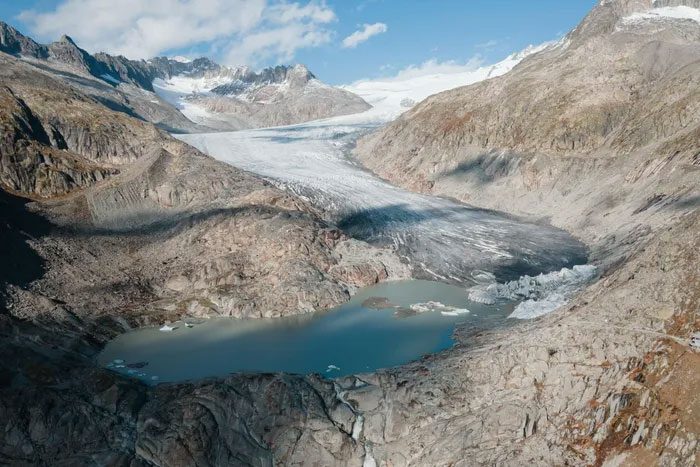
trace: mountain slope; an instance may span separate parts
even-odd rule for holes
[[[598,248],[600,258],[626,238],[660,226],[697,205],[698,193],[700,114],[700,25],[697,21],[666,16],[639,17],[653,10],[652,1],[610,1],[601,3],[562,43],[527,58],[505,76],[432,96],[359,145],[358,156],[370,168],[393,181],[413,188],[460,198],[469,203],[531,216],[546,216]]]

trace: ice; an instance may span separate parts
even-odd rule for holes
[[[492,65],[483,66],[471,69],[467,66],[454,66],[450,69],[433,72],[419,68],[409,69],[392,78],[382,78],[371,80],[362,80],[341,87],[360,96],[374,107],[368,111],[350,118],[344,117],[345,121],[382,123],[392,120],[415,104],[431,95],[457,87],[469,85],[505,74],[526,57],[555,45],[554,41],[535,46],[530,46],[522,51],[511,55],[502,61]]]
[[[469,310],[463,308],[459,308],[443,304],[444,303],[433,301],[423,303],[411,304],[410,309],[417,313],[422,313],[435,311],[440,312],[444,316],[457,316],[469,313]]]
[[[469,299],[475,302],[485,304],[493,304],[500,300],[523,300],[516,307],[510,317],[520,319],[530,319],[544,315],[564,305],[573,294],[597,276],[597,268],[592,265],[578,265],[571,268],[563,268],[557,271],[532,277],[527,275],[523,276],[517,280],[504,283],[485,283],[472,287],[469,291]]]
[[[696,332],[691,336],[690,341],[690,346],[694,348],[700,348],[700,332]]]
[[[232,132],[180,135],[176,137],[218,159],[266,178],[279,187],[308,200],[326,214],[327,219],[352,236],[378,245],[391,247],[408,260],[421,272],[420,277],[457,283],[472,281],[469,272],[475,269],[491,272],[499,270],[501,279],[512,279],[520,275],[510,271],[511,266],[524,267],[524,273],[560,266],[583,255],[583,247],[561,231],[525,223],[494,213],[473,208],[446,199],[413,193],[394,186],[365,170],[348,155],[356,139],[376,126],[343,123],[342,117],[293,126]]]
[[[363,81],[345,87],[368,100],[375,107],[365,112],[289,126],[263,129],[175,136],[215,158],[268,179],[275,185],[307,200],[325,214],[326,219],[353,237],[381,246],[392,248],[415,267],[417,277],[456,283],[471,283],[480,281],[469,274],[475,269],[503,280],[511,280],[525,274],[581,262],[585,255],[584,247],[562,231],[527,223],[495,213],[477,209],[446,199],[413,193],[394,186],[369,172],[352,159],[350,151],[360,137],[403,112],[411,101],[418,101],[435,92],[472,83],[505,73],[527,56],[558,44],[544,44],[513,55],[498,64],[469,71],[424,75],[405,75],[399,79]],[[180,79],[154,83],[163,98],[178,103],[184,114],[196,122],[204,122],[212,116],[196,106],[181,99],[181,93],[192,91],[193,82]],[[199,89],[206,89],[212,83],[204,83]]]
[[[171,332],[175,330],[176,328],[177,327],[173,327],[167,324],[164,324],[159,330],[162,332]]]
[[[341,369],[337,366],[332,364],[327,366],[326,372],[337,371],[338,371]]]

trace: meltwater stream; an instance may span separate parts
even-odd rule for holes
[[[533,275],[583,263],[586,258],[585,248],[568,234],[552,227],[524,222],[499,213],[475,208],[446,199],[418,194],[393,186],[359,166],[347,155],[358,137],[374,127],[355,116],[349,116],[285,127],[221,133],[177,135],[180,139],[218,159],[267,178],[277,185],[307,199],[326,214],[328,219],[351,236],[376,244],[389,246],[413,265],[418,277],[458,284],[470,284],[473,270],[482,270],[494,274],[498,280],[513,280],[525,274]]]

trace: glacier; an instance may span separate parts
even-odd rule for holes
[[[375,105],[368,111],[295,125],[262,129],[194,134],[179,134],[174,136],[217,159],[261,176],[277,186],[303,198],[323,212],[326,220],[340,228],[350,236],[392,249],[413,267],[415,277],[471,286],[478,282],[471,273],[478,270],[501,281],[514,280],[524,275],[555,271],[585,262],[587,255],[585,247],[565,232],[547,225],[528,222],[498,213],[469,206],[452,200],[410,192],[392,185],[366,170],[352,158],[351,151],[357,139],[405,111],[410,102],[422,99],[430,93],[483,80],[506,72],[527,56],[559,43],[533,47],[509,57],[501,63],[466,72],[441,76],[410,76],[404,80],[359,82],[346,87]]]

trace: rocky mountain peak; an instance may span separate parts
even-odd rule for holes
[[[63,43],[64,43],[68,45],[73,45],[71,46],[77,47],[77,46],[73,39],[69,36],[65,34],[60,37],[60,39],[56,42]]]
[[[22,34],[15,28],[4,22],[0,21],[0,51],[13,55],[21,55],[39,58],[46,58],[48,55],[45,48]]]

